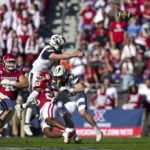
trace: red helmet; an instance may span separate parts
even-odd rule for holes
[[[16,59],[14,55],[10,54],[6,54],[3,58],[3,62],[6,69],[11,70],[9,71],[16,69]]]
[[[49,73],[45,72],[44,72],[40,73],[41,74],[37,77],[37,81],[38,80],[46,82],[51,82],[52,78],[52,77]]]

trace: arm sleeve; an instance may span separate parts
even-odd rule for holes
[[[39,94],[40,93],[34,90],[29,96],[26,103],[27,105],[27,106],[31,104],[36,98],[37,100],[37,98]]]
[[[42,55],[42,58],[45,59],[49,59],[49,56],[54,52],[44,51]]]

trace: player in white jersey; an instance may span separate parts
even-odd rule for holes
[[[53,72],[54,81],[53,85],[53,89],[56,97],[60,92],[63,96],[62,102],[68,99],[67,102],[64,103],[64,106],[70,115],[70,116],[75,112],[76,108],[77,108],[80,114],[94,129],[96,133],[96,142],[100,142],[102,139],[103,135],[102,133],[97,126],[95,121],[94,120],[89,114],[87,111],[87,101],[86,96],[84,93],[84,88],[82,84],[78,78],[79,77],[74,76],[73,74],[69,74],[67,69],[63,66],[61,65],[57,65],[59,66],[56,66]],[[58,106],[59,108],[59,105]]]
[[[41,52],[37,59],[35,60],[33,64],[33,68],[31,70],[29,74],[29,82],[31,92],[32,90],[32,84],[33,86],[35,82],[37,77],[42,72],[51,72],[55,66],[59,64],[59,60],[64,60],[69,59],[75,57],[82,57],[84,54],[84,52],[79,51],[73,54],[63,54],[62,51],[63,47],[65,43],[65,38],[61,35],[56,34],[51,36],[49,44],[45,46],[43,50]],[[25,124],[24,129],[25,133],[29,136],[32,136],[33,134],[30,128],[30,121],[31,117],[32,109],[31,107],[28,107],[27,111],[26,109]]]

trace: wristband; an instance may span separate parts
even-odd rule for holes
[[[72,88],[71,87],[68,91],[72,93],[74,92],[74,89]]]

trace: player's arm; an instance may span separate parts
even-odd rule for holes
[[[32,102],[34,102],[37,98],[42,90],[42,88],[35,88],[32,92],[28,97],[26,103],[22,104],[22,107],[25,108],[28,106],[30,106]]]
[[[16,86],[18,88],[23,88],[28,87],[28,81],[27,77],[26,77],[23,75],[22,74],[19,78],[19,81],[15,83],[17,84],[13,85]]]
[[[20,76],[18,81],[11,81],[7,79],[2,80],[0,84],[3,85],[9,85],[19,88],[23,88],[28,87],[28,79],[23,75]]]
[[[75,93],[84,92],[84,88],[83,84],[79,82],[80,83],[75,84],[73,88],[68,89],[69,91],[73,93],[74,92]]]
[[[49,58],[52,59],[60,59],[58,60],[64,59],[62,60],[70,59],[76,57],[80,57],[84,56],[85,52],[83,51],[78,51],[78,52],[71,54],[57,54],[53,53],[49,55]]]

